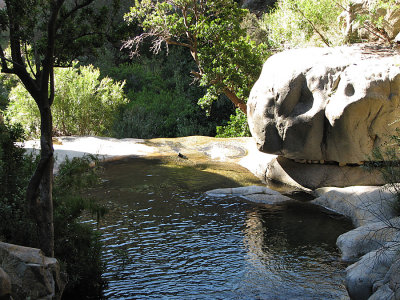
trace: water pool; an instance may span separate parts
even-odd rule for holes
[[[110,211],[100,224],[104,244],[104,259],[107,264],[107,272],[103,275],[109,282],[104,295],[109,299],[346,299],[347,294],[344,285],[345,266],[339,262],[339,254],[335,244],[337,236],[351,229],[350,222],[337,216],[323,212],[317,207],[300,201],[278,206],[258,205],[236,197],[215,198],[206,196],[204,192],[211,189],[260,183],[257,179],[240,167],[215,163],[210,165],[171,162],[160,159],[144,159],[132,158],[104,164],[103,185],[92,192]]]

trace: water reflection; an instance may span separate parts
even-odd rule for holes
[[[107,263],[107,273],[103,276],[110,281],[105,294],[108,299],[329,299],[338,299],[346,294],[343,285],[343,267],[337,262],[338,254],[335,245],[336,237],[351,226],[345,222],[331,218],[314,207],[300,203],[277,207],[260,206],[245,202],[238,198],[209,198],[202,192],[219,187],[233,187],[247,184],[212,172],[207,168],[167,165],[161,161],[134,160],[105,165],[104,185],[93,193],[111,210],[100,226],[105,244],[104,259]]]
[[[350,224],[341,218],[331,219],[320,211],[318,207],[302,203],[290,203],[280,206],[271,206],[257,207],[247,212],[244,233],[244,244],[248,252],[246,259],[249,268],[246,274],[246,287],[262,285],[264,289],[259,291],[261,299],[331,299],[346,298],[343,283],[343,267],[338,260],[338,255],[335,245],[336,238],[342,231],[350,228]]]

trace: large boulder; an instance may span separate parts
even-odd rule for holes
[[[0,264],[3,270],[7,275],[4,276],[6,282],[7,277],[11,284],[11,295],[14,300],[21,299],[60,299],[66,283],[65,279],[60,272],[60,267],[58,261],[54,258],[46,257],[40,249],[26,247],[0,242]],[[7,286],[7,281],[4,285]]]
[[[356,164],[370,159],[372,149],[385,143],[395,131],[395,126],[389,125],[398,119],[398,109],[400,102],[400,55],[394,50],[380,46],[366,45],[358,45],[347,47],[294,49],[271,56],[264,65],[260,77],[252,89],[248,102],[248,117],[250,129],[260,151],[272,154],[276,154],[292,159],[299,160]]]

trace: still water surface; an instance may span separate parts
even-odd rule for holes
[[[258,183],[251,175],[236,180],[214,172],[207,166],[195,166],[174,164],[160,160],[132,159],[105,164],[104,184],[94,193],[110,210],[100,227],[105,245],[104,258],[107,264],[107,271],[103,276],[110,282],[105,294],[108,299],[342,299],[347,295],[344,286],[344,266],[339,261],[339,255],[335,245],[337,236],[351,228],[351,224],[346,220],[321,212],[317,207],[300,202],[279,206],[257,205],[236,197],[217,198],[207,197],[204,192],[211,189]],[[226,173],[237,173],[232,166],[217,165],[216,169],[226,169]]]

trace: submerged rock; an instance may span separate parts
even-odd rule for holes
[[[58,261],[54,258],[46,257],[40,249],[26,247],[0,242],[0,265],[9,278],[11,283],[11,295],[13,299],[60,299],[65,286],[66,282],[62,277],[60,273],[60,267]]]
[[[289,50],[272,56],[265,63],[260,77],[252,89],[248,102],[248,119],[251,132],[257,143],[259,150],[267,153],[280,155],[291,159],[317,161],[348,163],[356,164],[370,159],[373,148],[381,145],[388,140],[390,135],[395,132],[395,126],[388,125],[398,119],[398,108],[400,104],[400,56],[397,51],[377,46],[349,46],[334,48],[313,48]]]
[[[277,204],[289,201],[293,201],[294,200],[286,196],[285,196],[278,192],[263,186],[246,186],[248,187],[228,188],[216,189],[205,192],[208,196],[219,197],[227,196],[228,195],[241,197],[247,200],[255,203],[270,204]]]

